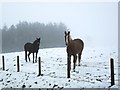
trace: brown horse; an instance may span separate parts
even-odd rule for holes
[[[35,62],[37,62],[37,56],[39,48],[40,42],[40,38],[36,38],[36,39],[33,43],[29,43],[29,42],[24,45],[25,55],[25,59],[27,63],[27,50],[29,52],[28,55],[29,60],[30,62],[30,57],[29,57],[32,52],[33,54],[33,64],[34,62],[34,53],[36,53],[36,58]]]
[[[71,63],[71,56],[73,55],[74,60],[73,61],[74,64],[73,69],[75,72],[75,68],[77,59],[77,53],[78,55],[78,65],[80,66],[81,55],[84,47],[84,42],[80,39],[74,39],[73,41],[70,35],[70,31],[68,31],[68,34],[65,30],[65,43],[67,47],[67,57],[69,61],[70,59],[70,65]],[[71,68],[71,65],[70,66]]]

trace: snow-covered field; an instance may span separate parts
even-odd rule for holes
[[[81,66],[76,66],[76,72],[71,71],[71,77],[69,80],[67,77],[67,59],[66,48],[50,48],[48,49],[40,49],[39,52],[38,56],[42,57],[41,58],[42,74],[43,75],[38,77],[38,63],[34,63],[33,65],[32,61],[26,63],[24,59],[24,52],[5,53],[0,55],[4,55],[5,59],[5,71],[2,70],[2,68],[0,68],[0,89],[3,88],[23,88],[21,87],[30,88],[107,88],[111,85],[110,81],[110,58],[114,58],[115,72],[115,83],[114,88],[118,88],[118,51],[106,49],[97,49],[85,48],[82,55]],[[19,54],[20,60],[20,72],[17,72],[16,65],[16,58]],[[31,55],[31,60],[32,58],[32,53]]]

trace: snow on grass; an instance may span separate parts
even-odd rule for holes
[[[82,56],[81,65],[82,66],[76,66],[76,72],[73,72],[71,69],[71,77],[69,80],[67,77],[67,57],[66,48],[51,48],[47,49],[40,49],[39,52],[38,56],[42,57],[41,58],[42,75],[38,77],[38,63],[32,63],[32,59],[30,62],[25,62],[24,57],[24,52],[19,52],[0,54],[5,56],[5,71],[3,71],[1,67],[0,72],[0,88],[23,88],[21,87],[30,88],[74,88],[107,88],[111,85],[110,80],[110,59],[111,57],[114,58],[115,64],[115,83],[114,87],[117,88],[118,88],[118,55],[117,51],[104,49],[94,49],[88,48],[84,49]],[[19,54],[20,60],[20,72],[17,72],[16,63],[16,59]],[[31,55],[31,60],[32,58],[32,53]],[[71,64],[72,66],[73,68],[73,64]]]

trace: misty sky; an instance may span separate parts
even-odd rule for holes
[[[85,46],[90,47],[103,47],[116,48],[117,50],[118,42],[118,6],[117,2],[112,3],[108,2],[93,2],[69,3],[65,2],[67,3],[38,3],[34,2],[28,3],[23,2],[23,3],[18,2],[20,3],[15,2],[17,3],[3,3],[2,6],[2,26],[6,25],[9,26],[13,24],[15,25],[16,24],[20,22],[18,21],[39,22],[44,23],[46,24],[50,22],[54,22],[58,23],[61,22],[65,24],[69,29],[71,32],[71,36],[74,38],[81,38],[85,42]]]

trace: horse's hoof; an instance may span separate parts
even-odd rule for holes
[[[78,63],[78,66],[80,66],[80,63]]]
[[[75,69],[73,69],[73,72],[75,72]]]

